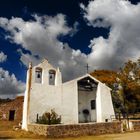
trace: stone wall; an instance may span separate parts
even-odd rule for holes
[[[17,98],[11,100],[7,102],[4,102],[0,103],[0,120],[9,120],[9,116],[10,110],[14,110],[15,111],[14,116],[14,121],[22,122],[20,121],[22,121],[22,115],[23,107],[23,103],[24,99],[23,96],[20,96],[16,97]]]
[[[139,131],[140,131],[140,120],[131,120],[129,124],[130,124],[130,130]]]
[[[51,138],[66,137],[74,137],[88,135],[96,135],[107,134],[120,133],[121,131],[121,123],[119,122],[112,122],[107,123],[92,123],[84,124],[68,125],[46,125],[36,124],[32,124],[28,125],[28,130],[36,134],[43,135],[44,135]]]

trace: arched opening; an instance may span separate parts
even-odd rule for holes
[[[49,70],[49,85],[55,85],[55,74],[56,74],[55,70]]]
[[[35,82],[38,83],[42,83],[42,68],[36,68],[35,71]]]
[[[79,122],[79,123],[88,122],[95,122],[97,121],[96,114],[97,114],[96,109],[96,99],[97,89],[98,83],[91,78],[87,76],[88,77],[85,77],[79,80],[77,84],[78,84],[78,108],[79,116],[78,114]]]

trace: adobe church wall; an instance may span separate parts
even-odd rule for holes
[[[93,123],[83,124],[67,125],[46,125],[32,124],[28,125],[28,130],[36,134],[43,135],[45,135],[47,137],[54,138],[71,137],[83,136],[90,135],[97,135],[106,134],[121,133],[121,123],[119,122],[113,122],[111,123]]]
[[[99,83],[97,93],[97,102],[99,103],[97,107],[98,107],[97,110],[98,110],[97,115],[98,122],[105,122],[107,119],[107,121],[111,121],[110,119],[112,118],[110,117],[115,115],[113,107],[112,99],[110,89],[108,87],[101,83]]]
[[[61,74],[58,69],[54,69],[46,60],[38,65],[32,68],[32,72],[31,87],[30,95],[29,106],[29,123],[35,123],[37,119],[37,114],[40,116],[42,116],[46,111],[49,112],[53,109],[59,115],[61,115],[61,107],[62,103],[61,102],[62,92],[62,88],[61,84],[62,84],[61,78]],[[50,85],[49,82],[49,71],[50,69],[55,71],[56,73],[56,80],[55,85]],[[41,80],[41,82],[36,82],[36,68],[38,68],[42,69]]]
[[[78,96],[77,81],[72,81],[70,82],[64,83],[62,87],[62,107],[61,105],[63,115],[62,116],[62,123],[67,124],[77,124],[78,122]]]
[[[36,122],[37,117],[37,113],[40,116],[47,111],[48,112],[50,112],[51,109],[55,109],[54,110],[57,114],[61,115],[61,95],[62,97],[61,92],[62,94],[61,90],[61,87],[60,86],[56,86],[54,87],[41,84],[35,85],[35,83],[32,87],[31,93],[30,96],[29,115],[29,119],[30,123],[32,123]]]

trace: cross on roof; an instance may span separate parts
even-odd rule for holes
[[[89,67],[88,62],[86,66],[85,65],[86,69],[87,74],[89,71],[89,69],[90,65]]]

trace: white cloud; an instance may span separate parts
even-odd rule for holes
[[[66,43],[61,42],[59,39],[60,36],[71,35],[77,30],[78,22],[72,27],[68,27],[65,15],[61,14],[57,14],[56,16],[42,16],[34,15],[34,20],[30,21],[25,21],[21,18],[14,17],[10,19],[0,17],[0,26],[10,33],[5,37],[12,42],[21,45],[23,49],[30,51],[30,53],[25,53],[21,50],[18,50],[21,56],[20,60],[26,65],[27,65],[29,61],[33,61],[36,65],[42,58],[47,58],[51,64],[55,66],[59,66],[63,73],[65,80],[74,78],[83,74],[86,72],[85,65],[86,65],[87,57],[88,55],[88,60],[91,70],[101,68],[105,69],[114,68],[118,68],[122,66],[120,65],[129,59],[135,59],[139,57],[140,53],[140,18],[138,18],[140,14],[140,4],[136,5],[131,4],[129,1],[121,0],[95,0],[89,2],[88,6],[80,5],[84,13],[84,18],[86,19],[88,26],[93,26],[93,28],[99,28],[101,27],[110,29],[109,33],[109,37],[106,39],[101,36],[97,38],[93,38],[90,42],[89,47],[91,47],[91,53],[87,55],[80,52],[80,50],[74,50]],[[38,55],[39,59],[34,56]]]
[[[70,36],[73,37],[78,31],[79,22],[76,21],[73,26],[73,30],[72,28]]]
[[[28,67],[28,66],[31,61],[33,65],[37,65],[41,60],[41,59],[34,56],[28,53],[22,53],[24,52],[20,49],[18,49],[17,52],[21,55],[20,60],[24,65]]]
[[[7,55],[6,55],[2,52],[0,52],[0,63],[1,63],[7,60]]]
[[[129,59],[137,59],[140,55],[140,18],[138,18],[140,15],[140,4],[134,5],[129,2],[130,1],[122,0],[93,0],[95,1],[90,1],[87,7],[85,7],[82,3],[81,6],[82,10],[83,9],[84,13],[84,17],[88,23],[86,23],[90,26],[93,26],[93,28],[99,28],[101,27],[106,28],[110,27],[110,30],[108,39],[102,38],[104,37],[92,38],[94,39],[90,41],[90,43],[89,47],[91,47],[92,51],[89,55],[89,62],[96,68],[116,68],[120,67],[122,63],[123,63]]]
[[[18,50],[21,56],[20,60],[26,65],[27,65],[29,61],[33,61],[35,64],[39,61],[44,58],[48,59],[50,63],[57,67],[58,66],[62,70],[64,79],[67,80],[67,79],[71,79],[84,73],[85,73],[85,70],[81,71],[81,69],[85,69],[84,66],[86,55],[83,54],[79,51],[78,50],[79,55],[77,56],[73,56],[73,49],[71,49],[67,43],[60,42],[58,38],[61,36],[68,35],[73,35],[77,30],[78,23],[76,21],[73,28],[69,27],[67,23],[65,15],[61,14],[57,14],[56,16],[42,16],[34,15],[34,20],[32,21],[25,21],[21,18],[15,18],[9,19],[0,17],[0,27],[4,28],[5,30],[9,32],[9,33],[6,37],[8,40],[9,38],[11,42],[18,44],[19,44],[26,50],[28,50],[32,53],[23,53],[23,51],[22,50]],[[39,58],[38,60],[35,56],[38,54]]]
[[[6,97],[4,98],[10,97],[15,95],[16,96],[18,94],[23,93],[25,88],[25,84],[22,82],[17,80],[14,74],[11,74],[10,76],[9,72],[1,68],[0,69],[0,98]]]

